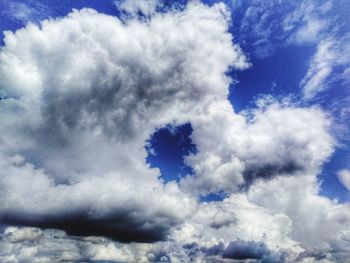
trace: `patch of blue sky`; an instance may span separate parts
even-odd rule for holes
[[[169,125],[156,131],[147,143],[146,148],[149,154],[146,160],[150,165],[150,166],[159,168],[161,173],[161,177],[165,182],[174,181],[179,181],[181,177],[193,174],[193,170],[184,163],[184,157],[190,154],[195,154],[197,150],[191,139],[192,129],[191,125],[188,123],[186,124],[174,127]]]
[[[308,60],[314,51],[312,47],[307,47],[303,48],[298,46],[283,46],[271,56],[263,58],[252,58],[251,61],[252,66],[244,71],[236,72],[231,72],[233,78],[238,81],[232,83],[230,90],[229,99],[233,106],[235,112],[239,112],[248,108],[252,107],[257,96],[265,94],[273,95],[275,97],[289,96],[291,94],[298,95],[300,89],[299,84],[308,68]]]
[[[209,203],[210,202],[221,201],[227,197],[227,194],[225,192],[221,191],[216,193],[211,193],[205,196],[201,196],[199,199],[200,202],[205,202]]]
[[[338,174],[339,170],[344,169],[350,169],[350,163],[348,162],[350,159],[350,151],[349,147],[341,147],[334,153],[329,162],[324,165],[323,170],[320,176],[319,175],[319,180],[321,184],[320,190],[320,194],[329,198],[333,200],[337,200],[341,203],[350,201],[350,194],[348,190],[339,182],[338,178]]]

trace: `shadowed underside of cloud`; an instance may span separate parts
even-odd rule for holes
[[[252,166],[245,170],[243,176],[244,176],[247,187],[257,178],[262,178],[267,180],[281,174],[293,174],[297,172],[301,172],[303,171],[303,167],[294,162],[289,162],[291,163],[287,163],[280,165],[274,165],[276,164],[271,165],[267,164],[261,167],[257,166]]]
[[[223,257],[225,258],[238,259],[242,260],[243,259],[262,259],[266,254],[270,254],[268,249],[264,243],[249,242],[238,240],[239,241],[230,242],[228,246],[223,252]]]
[[[54,228],[65,230],[67,234],[77,236],[107,236],[114,240],[122,242],[142,242],[150,243],[166,239],[170,228],[178,222],[170,222],[166,217],[163,224],[159,222],[161,218],[147,220],[141,217],[133,217],[132,212],[119,210],[118,214],[112,215],[108,214],[101,218],[90,218],[86,212],[78,213],[78,212],[72,215],[61,215],[53,216],[52,218],[43,216],[36,218],[28,218],[24,215],[14,214],[16,215],[7,215],[2,218],[2,222],[6,224],[25,225],[43,228],[43,229]]]

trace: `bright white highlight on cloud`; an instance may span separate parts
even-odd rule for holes
[[[316,52],[310,62],[309,68],[306,75],[301,82],[301,84],[303,91],[304,99],[310,99],[314,98],[317,94],[327,89],[328,85],[329,78],[331,74],[337,66],[343,66],[348,67],[350,64],[350,53],[349,36],[347,36],[342,39],[337,39],[331,38],[323,40],[318,44]]]
[[[6,32],[5,45],[0,52],[0,114],[0,216],[3,223],[28,226],[5,228],[0,245],[0,261],[31,262],[105,260],[153,262],[167,261],[180,262],[232,259],[255,259],[264,262],[289,262],[321,258],[340,263],[349,252],[350,211],[347,204],[340,205],[318,195],[317,174],[334,149],[335,141],[329,133],[330,121],[325,113],[317,107],[301,108],[290,102],[277,101],[267,97],[260,100],[256,108],[241,114],[235,114],[227,98],[230,79],[226,73],[230,68],[241,70],[250,66],[238,45],[232,44],[232,36],[227,32],[229,16],[223,3],[208,7],[193,1],[182,11],[169,11],[163,14],[154,13],[146,22],[133,17],[125,21],[89,9],[77,10],[62,18],[43,21],[40,27],[31,24],[15,33]],[[163,183],[159,178],[159,170],[150,168],[145,161],[147,154],[144,145],[156,129],[169,124],[178,125],[190,122],[193,127],[192,139],[198,150],[197,154],[186,157],[185,162],[192,167],[196,174],[183,178],[178,184],[174,182]],[[200,204],[199,197],[223,191],[227,197],[222,201]]]
[[[133,16],[137,16],[139,12],[140,13],[149,17],[150,16],[155,14],[157,6],[160,4],[159,1],[155,0],[132,0],[122,1],[121,4],[118,0],[114,1],[116,7],[121,9],[127,13]]]
[[[340,181],[343,185],[344,187],[350,191],[350,171],[345,169],[343,170],[342,170],[338,173],[338,177]]]

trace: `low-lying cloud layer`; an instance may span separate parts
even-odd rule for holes
[[[0,217],[3,224],[28,227],[7,227],[2,234],[0,258],[2,262],[96,261],[100,260],[165,262],[216,261],[252,259],[261,262],[290,262],[303,260],[344,262],[349,254],[350,212],[348,204],[340,204],[318,195],[319,187],[316,176],[335,148],[336,143],[330,132],[331,119],[318,107],[302,108],[287,100],[279,101],[266,97],[258,101],[255,109],[236,115],[227,99],[230,80],[226,71],[246,69],[250,65],[227,31],[230,20],[225,4],[217,4],[211,7],[195,2],[181,10],[169,10],[165,13],[150,12],[150,18],[139,19],[134,16],[124,21],[89,9],[75,10],[65,17],[43,21],[39,26],[30,24],[14,33],[7,31],[0,54],[0,196]],[[157,129],[168,124],[178,125],[190,122],[193,129],[192,139],[198,151],[186,157],[185,161],[195,172],[185,177],[178,182],[163,182],[159,177],[159,170],[146,165],[145,143]],[[209,203],[199,202],[201,196],[225,192],[225,200]],[[348,175],[340,175],[346,184]]]

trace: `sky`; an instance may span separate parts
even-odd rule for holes
[[[0,209],[0,262],[308,262],[348,262],[350,254],[350,35],[349,1],[303,0],[294,1],[280,0],[201,0],[74,0],[0,0]]]

